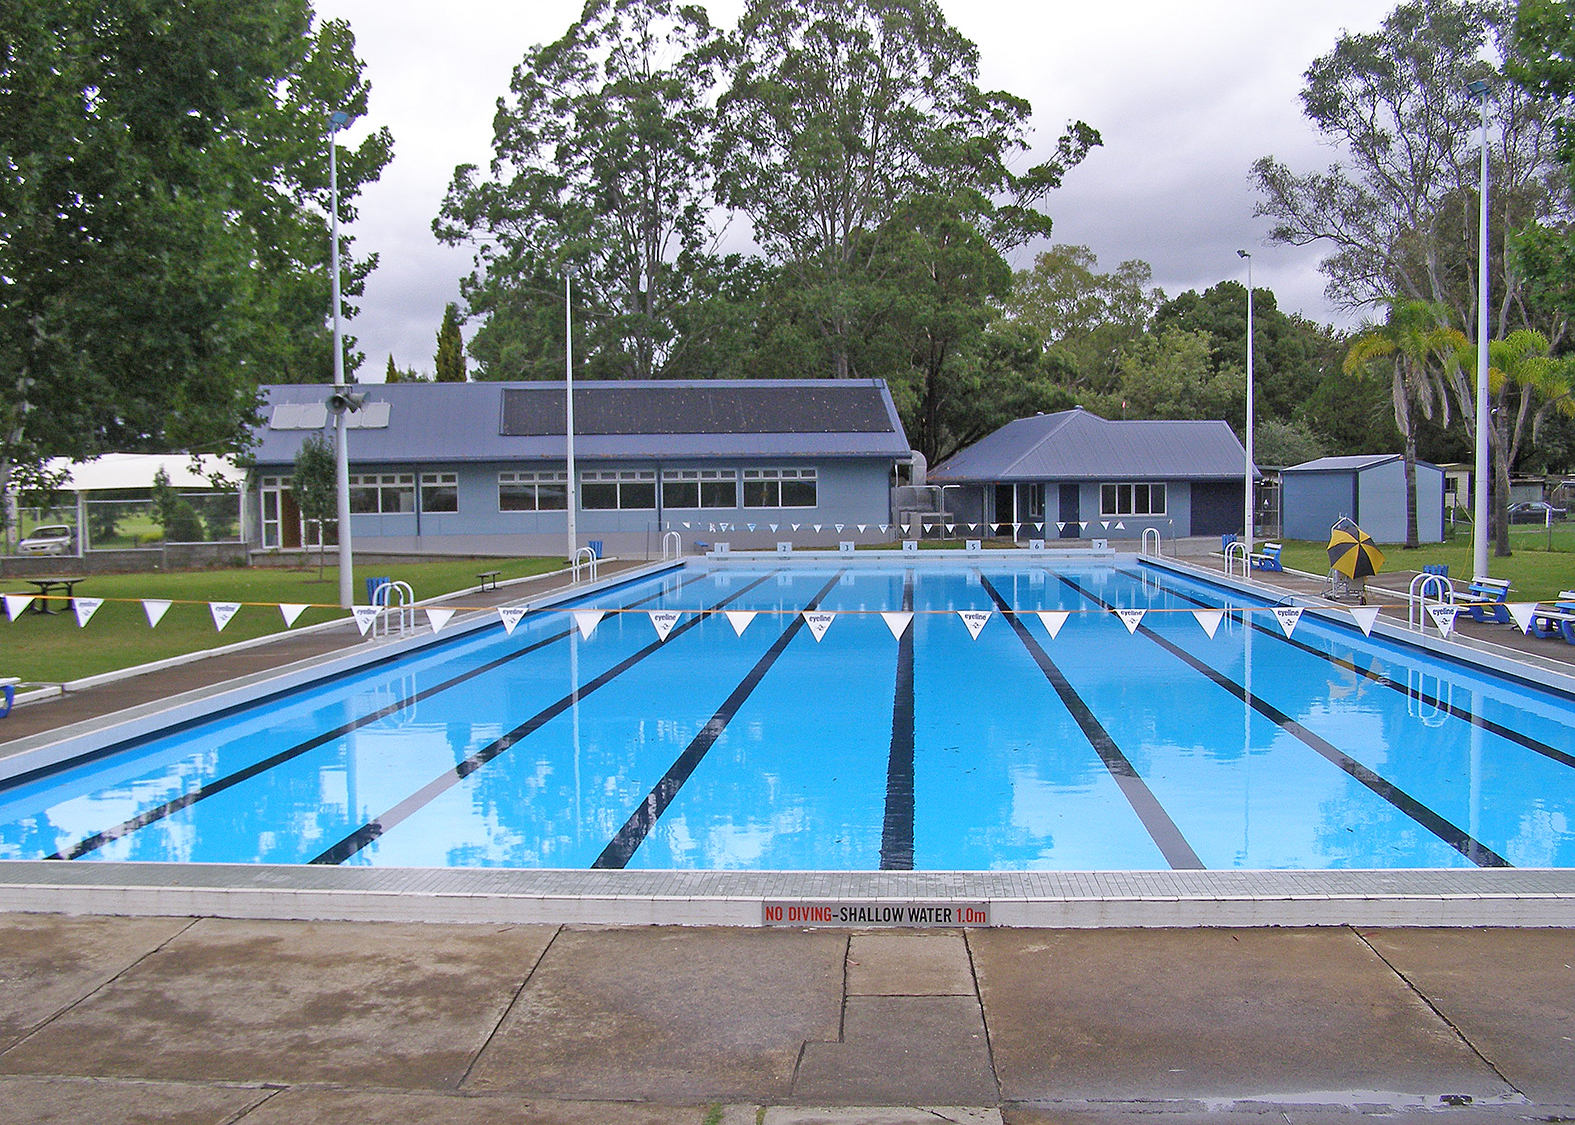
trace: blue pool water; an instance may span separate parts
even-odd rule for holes
[[[1571,699],[1306,616],[1288,640],[1269,612],[1230,613],[1211,639],[1190,611],[1241,603],[1239,595],[1132,564],[1064,571],[949,566],[682,570],[600,592],[580,604],[610,611],[584,640],[561,609],[529,614],[510,637],[500,626],[453,638],[409,657],[135,744],[86,764],[0,789],[0,858],[458,866],[919,870],[1575,866],[1575,762]],[[647,610],[684,610],[667,641],[659,642]],[[916,614],[899,641],[879,612],[907,608]],[[800,612],[836,614],[818,642]],[[1033,611],[1071,611],[1056,638]],[[992,612],[975,640],[957,610]],[[1109,609],[1148,610],[1133,633]],[[742,635],[717,611],[755,611]]]

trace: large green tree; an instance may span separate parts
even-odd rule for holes
[[[476,268],[461,284],[471,315],[484,319],[472,347],[484,378],[550,377],[554,354],[562,368],[565,272],[574,274],[576,334],[584,330],[595,374],[645,378],[671,374],[699,339],[678,329],[698,321],[689,308],[703,298],[704,277],[713,267],[709,167],[715,34],[702,7],[665,0],[589,0],[579,20],[556,42],[531,48],[513,73],[509,99],[500,99],[494,123],[493,158],[485,175],[474,164],[457,167],[433,231],[445,243],[476,245]]]
[[[27,470],[51,455],[86,457],[106,450],[233,449],[245,441],[258,382],[294,375],[324,376],[331,367],[324,322],[328,309],[325,128],[329,109],[364,114],[367,92],[348,27],[338,20],[316,25],[306,0],[236,4],[207,0],[15,0],[0,7],[0,380],[0,494],[15,468]],[[390,158],[387,132],[367,137],[341,164],[341,196],[347,202]],[[350,265],[347,292],[354,293],[370,262]]]
[[[466,382],[466,369],[458,306],[450,301],[445,307],[444,316],[436,337],[437,348],[435,355],[435,381],[440,382]],[[393,360],[390,356],[390,369]]]
[[[902,268],[884,245],[901,208],[914,199],[946,198],[998,253],[1049,232],[1050,221],[1037,206],[1100,138],[1083,122],[1070,125],[1050,158],[1019,173],[1014,167],[1028,148],[1029,104],[1013,95],[980,89],[978,48],[947,22],[936,0],[750,0],[726,47],[731,83],[718,102],[716,157],[720,199],[748,219],[756,242],[796,288],[805,319],[825,343],[827,375],[855,375],[858,347],[882,309],[883,267]]]

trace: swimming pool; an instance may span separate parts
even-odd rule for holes
[[[510,635],[500,625],[442,641],[404,658],[132,744],[114,754],[0,789],[0,858],[377,865],[832,870],[1575,867],[1575,760],[1570,741],[1571,698],[1306,615],[1289,636],[1259,602],[1242,623],[1243,596],[1130,560],[1065,569],[1023,564],[692,565],[529,614]],[[1193,610],[1232,606],[1211,636]],[[651,614],[677,613],[661,640]],[[1129,630],[1115,610],[1144,610]]]

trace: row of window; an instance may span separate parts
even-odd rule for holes
[[[668,510],[759,508],[815,508],[818,500],[818,476],[815,468],[756,468],[742,471],[742,504],[737,470],[674,469],[661,471],[660,483],[654,470],[587,471],[580,474],[580,507],[585,510],[655,510],[659,483],[663,507]],[[562,471],[512,471],[498,473],[498,510],[506,512],[561,511],[567,507],[568,474]],[[417,510],[416,473],[370,473],[350,476],[350,510],[357,514],[406,514]],[[457,473],[421,473],[419,494],[422,513],[449,513],[459,511]]]
[[[1125,483],[1121,484],[1105,484],[1101,486],[1101,516],[1138,516],[1149,515],[1162,516],[1167,513],[1167,492],[1165,483]]]

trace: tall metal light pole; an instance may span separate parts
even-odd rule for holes
[[[568,551],[571,563],[578,550],[576,521],[577,495],[574,438],[575,433],[573,393],[572,324],[572,268],[565,275],[566,377],[566,468],[568,479],[566,500]]]
[[[1489,293],[1490,289],[1488,223],[1489,151],[1487,134],[1489,85],[1486,81],[1478,80],[1468,84],[1469,91],[1480,99],[1481,119],[1481,151],[1479,233],[1476,415],[1473,565],[1472,576],[1487,576],[1489,572],[1488,530],[1489,516],[1488,492],[1490,464],[1489,455],[1490,428],[1488,379],[1489,361]]]
[[[336,392],[330,402],[340,404],[334,411],[336,419],[336,481],[339,570],[339,603],[344,609],[354,605],[353,586],[353,562],[351,541],[347,436],[348,412],[342,390],[345,385],[341,328],[341,309],[336,144],[336,133],[349,123],[349,114],[336,110],[329,117],[330,182],[331,196],[331,289],[333,336],[333,369]]]
[[[1245,467],[1244,542],[1248,555],[1253,551],[1255,502],[1255,472],[1253,450],[1254,389],[1254,341],[1252,255],[1244,250],[1238,250],[1238,255],[1247,261],[1248,279],[1247,294],[1246,365]]]

